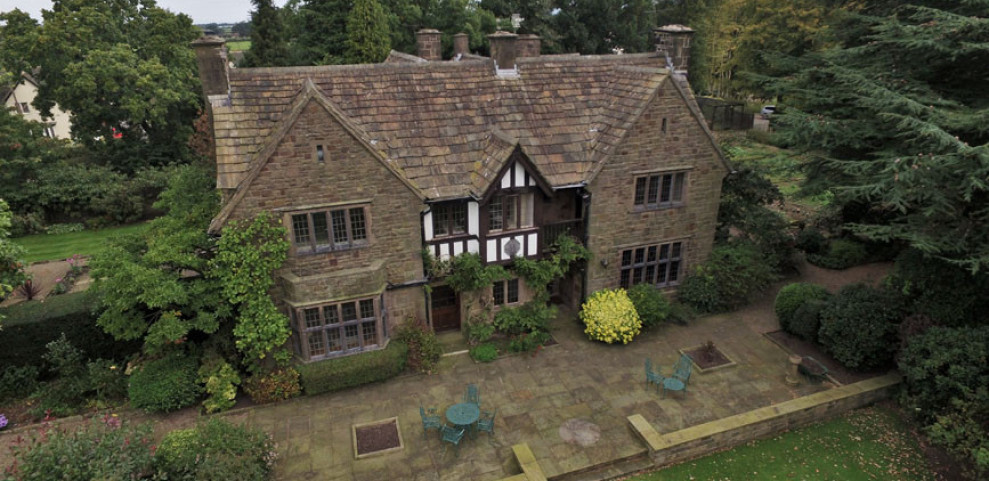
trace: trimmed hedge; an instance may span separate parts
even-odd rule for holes
[[[140,351],[141,341],[118,341],[103,331],[96,323],[97,316],[91,312],[97,302],[96,296],[85,292],[48,297],[44,302],[34,301],[25,302],[0,310],[6,316],[1,336],[4,348],[0,350],[0,366],[42,366],[47,344],[58,339],[63,332],[71,344],[81,349],[86,359],[109,358],[120,360]]]
[[[844,286],[822,311],[820,319],[819,341],[838,362],[851,369],[865,371],[877,368],[884,368],[891,364],[898,346],[897,327],[904,317],[898,298],[892,293],[863,284],[853,284]]]
[[[811,300],[827,300],[831,295],[824,287],[816,284],[808,283],[791,283],[780,289],[775,300],[774,309],[779,321],[780,326],[785,332],[793,333],[791,326],[796,312],[801,306]]]
[[[130,377],[128,396],[133,406],[149,412],[168,412],[195,405],[202,390],[198,382],[198,359],[177,351],[163,358],[150,361],[136,368]]]
[[[385,349],[352,355],[345,357],[325,360],[296,366],[301,378],[301,382],[304,392],[309,395],[335,391],[388,379],[397,376],[405,370],[408,350],[407,346],[399,341],[392,340]]]

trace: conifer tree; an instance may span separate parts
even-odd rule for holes
[[[263,67],[282,66],[286,65],[289,57],[280,13],[271,0],[251,0],[255,8],[251,15],[251,48],[245,53],[244,66],[249,67]]]
[[[390,33],[388,27],[388,18],[382,6],[375,0],[356,0],[347,18],[347,41],[346,58],[351,63],[375,63],[383,61],[390,51]]]
[[[976,272],[989,268],[989,100],[989,80],[985,66],[989,64],[989,0],[959,1],[915,0],[906,6],[893,2],[871,2],[872,7],[843,19],[832,30],[840,47],[776,62],[776,67],[786,67],[786,74],[762,84],[784,99],[782,113],[774,123],[784,140],[815,155],[817,159],[808,166],[810,183],[832,189],[844,207],[846,227],[862,236],[879,241],[902,241],[923,252]]]

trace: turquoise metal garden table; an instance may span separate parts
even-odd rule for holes
[[[474,424],[480,418],[480,409],[478,405],[473,403],[459,403],[451,406],[446,410],[446,418],[450,423],[458,426],[467,428],[472,434],[472,436],[477,436],[473,429]]]

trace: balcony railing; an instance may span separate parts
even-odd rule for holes
[[[569,235],[575,238],[579,242],[583,243],[583,231],[584,223],[583,219],[573,219],[569,220],[556,222],[545,224],[541,227],[540,237],[541,245],[541,251],[545,251],[549,247],[553,245],[559,236],[564,235]]]

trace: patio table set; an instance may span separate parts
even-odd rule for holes
[[[653,366],[650,358],[645,358],[645,370],[647,387],[650,384],[654,384],[658,391],[661,387],[664,396],[667,391],[678,391],[686,393],[687,388],[692,371],[692,362],[688,355],[683,354],[674,365],[671,376],[666,377],[659,371],[653,371]]]
[[[445,444],[444,453],[451,444],[455,447],[455,453],[459,456],[459,445],[466,434],[475,439],[479,430],[494,435],[494,422],[497,411],[482,411],[481,406],[479,388],[473,384],[468,384],[461,402],[449,406],[444,413],[446,421],[445,423],[435,407],[427,408],[420,405],[420,414],[422,419],[424,439],[429,429],[435,429],[440,433],[441,439]]]

